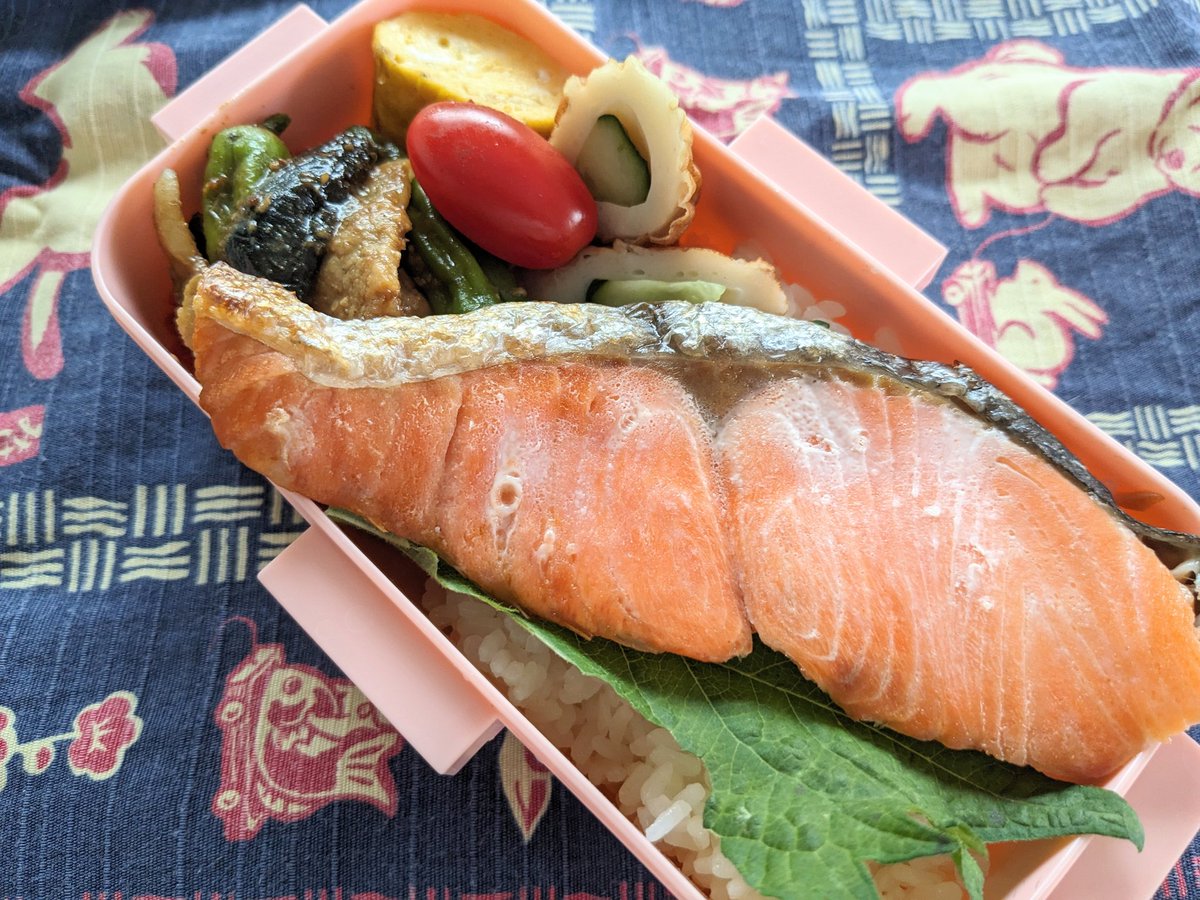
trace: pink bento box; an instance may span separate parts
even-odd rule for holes
[[[777,264],[785,280],[802,284],[818,299],[835,299],[847,309],[847,325],[868,341],[883,329],[907,355],[968,363],[1020,403],[1071,448],[1136,514],[1160,526],[1200,533],[1200,509],[1183,492],[997,355],[919,294],[943,258],[944,249],[770,120],[761,120],[727,148],[699,132],[695,152],[705,183],[689,241],[729,252],[749,240]],[[96,236],[92,262],[96,287],[116,320],[194,402],[200,388],[176,354],[182,349],[172,330],[168,265],[158,246],[151,215],[153,181],[165,166],[179,171],[184,197],[196,197],[208,141],[218,129],[285,110],[294,118],[287,138],[293,147],[311,146],[350,124],[369,122],[373,79],[370,38],[374,22],[413,7],[482,13],[531,39],[573,71],[587,71],[604,57],[531,0],[441,0],[366,0],[329,24],[301,5],[186,91],[155,116],[155,123],[172,144],[127,183],[108,208]],[[679,898],[700,898],[698,890],[431,625],[405,594],[419,594],[423,579],[412,566],[361,538],[345,535],[314,502],[286,495],[312,527],[260,573],[260,580],[436,770],[452,774],[503,726],[509,729]],[[1136,758],[1109,783],[1138,810],[1146,830],[1146,848],[1140,855],[1128,843],[1105,838],[1076,838],[993,848],[988,897],[1138,897],[1152,894],[1200,826],[1200,798],[1200,748],[1185,735]]]

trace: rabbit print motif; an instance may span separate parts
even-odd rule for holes
[[[1106,313],[1089,298],[1060,284],[1052,272],[1037,262],[1021,259],[1010,276],[1000,278],[993,263],[982,260],[970,260],[959,266],[942,284],[943,301],[955,308],[961,324],[1051,391],[1075,355],[1075,333],[1094,340],[1099,339],[1108,320]]]
[[[1077,68],[1066,65],[1060,51],[1034,40],[1016,40],[996,45],[981,59],[968,62],[948,72],[923,73],[904,83],[895,96],[899,131],[909,143],[925,139],[939,118],[947,124],[946,181],[954,211],[963,226],[976,229],[987,222],[993,209],[1020,214],[1044,213],[1097,227],[1125,217],[1155,197],[1174,190],[1200,197],[1200,69]]]

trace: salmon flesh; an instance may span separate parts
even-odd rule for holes
[[[1069,782],[1097,782],[1146,747],[1200,721],[1200,651],[1192,592],[1168,567],[1200,558],[1198,539],[1138,524],[1116,508],[1107,492],[1066,449],[1003,395],[966,368],[900,359],[816,325],[722,304],[667,303],[616,308],[542,303],[502,304],[462,316],[340,321],[318,313],[281,287],[217,264],[198,277],[190,299],[201,401],[223,446],[283,488],[359,513],[386,531],[430,548],[492,595],[572,630],[714,663],[750,652],[753,634],[788,657],[850,715],[954,748],[973,748]]]

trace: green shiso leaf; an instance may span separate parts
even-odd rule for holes
[[[671,732],[681,747],[704,760],[713,787],[704,814],[705,825],[721,837],[721,849],[752,886],[770,897],[875,898],[877,894],[866,861],[888,863],[950,853],[972,898],[982,898],[984,876],[973,853],[985,854],[988,842],[1033,840],[1087,833],[1128,839],[1141,849],[1144,834],[1135,813],[1120,796],[1099,788],[1069,785],[972,751],[952,750],[848,718],[786,658],[759,643],[748,657],[722,664],[706,664],[671,655],[638,652],[603,639],[586,640],[565,629],[535,619],[491,598],[429,550],[379,530],[353,514],[331,508],[331,517],[373,534],[401,550],[447,589],[473,596],[506,613],[582,672],[602,679],[643,716]]]

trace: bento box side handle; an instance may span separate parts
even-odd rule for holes
[[[260,571],[258,579],[388,720],[415,751],[440,774],[454,774],[488,741],[498,733],[501,727],[491,704],[414,626],[372,580],[327,534],[312,526]]]
[[[805,206],[828,226],[856,245],[884,267],[918,290],[923,289],[931,280],[947,254],[946,247],[853,179],[817,151],[769,117],[761,117],[731,142],[730,148],[736,155],[766,176],[782,191]]]
[[[264,65],[281,58],[325,29],[328,22],[306,5],[299,4],[205,74],[156,113],[150,121],[169,143],[177,140],[206,118],[220,105],[242,91],[250,81],[262,73]]]

